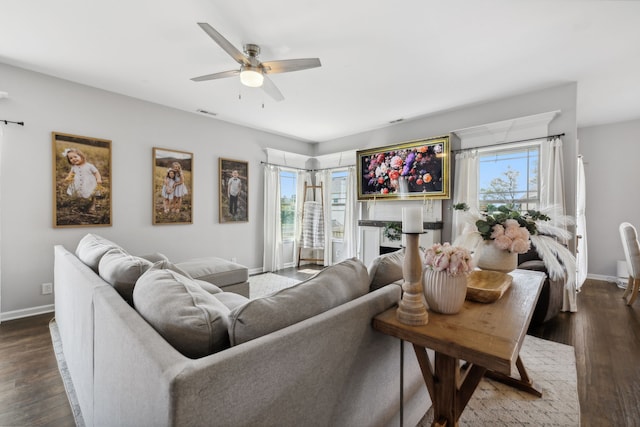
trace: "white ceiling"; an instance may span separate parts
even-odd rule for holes
[[[575,81],[578,85],[578,126],[586,126],[640,118],[640,1],[531,0],[226,0],[1,0],[0,5],[0,62],[191,112],[202,109],[216,113],[219,119],[304,140],[320,142],[384,126],[396,118],[410,119],[449,109]],[[323,67],[270,76],[286,98],[276,103],[260,90],[241,87],[238,77],[195,83],[191,77],[238,68],[237,63],[206,35],[196,22],[208,22],[240,50],[245,42],[261,45],[261,60],[319,57]],[[11,91],[0,83],[0,91]]]

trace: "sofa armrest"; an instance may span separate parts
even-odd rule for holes
[[[85,421],[90,425],[93,419],[93,378],[94,332],[93,295],[96,290],[103,287],[112,288],[109,284],[103,280],[88,266],[83,263],[76,255],[60,245],[55,245],[54,250],[54,295],[55,317],[65,359]]]

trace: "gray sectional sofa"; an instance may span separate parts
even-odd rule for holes
[[[376,274],[354,258],[327,268],[311,279],[268,296],[252,300],[222,290],[214,284],[193,278],[188,272],[164,259],[150,266],[150,261],[129,254],[114,243],[90,234],[81,240],[74,253],[61,246],[55,246],[55,317],[63,351],[86,426],[375,426],[400,425],[400,416],[406,426],[416,425],[431,405],[411,345],[372,330],[372,317],[399,302],[400,286],[380,286],[370,287]]]

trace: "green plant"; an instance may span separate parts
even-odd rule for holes
[[[495,239],[496,229],[495,225],[500,225],[505,229],[509,228],[509,224],[516,224],[507,220],[513,220],[517,222],[518,226],[526,229],[530,235],[534,235],[538,234],[538,229],[537,225],[539,221],[549,221],[550,217],[538,211],[533,210],[529,210],[525,212],[521,212],[513,209],[508,206],[504,205],[495,208],[490,212],[486,212],[481,214],[483,218],[476,221],[476,226],[484,240],[491,240]]]
[[[384,237],[391,241],[401,241],[402,227],[401,223],[393,222],[388,222],[384,225],[383,232]]]

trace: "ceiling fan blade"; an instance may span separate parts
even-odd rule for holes
[[[277,87],[269,77],[265,75],[263,75],[264,78],[262,87],[265,92],[272,98],[276,101],[279,102],[284,100],[284,97],[280,91]]]
[[[319,67],[321,66],[320,58],[306,58],[302,59],[279,60],[262,62],[262,67],[264,68],[264,72],[269,74],[274,73],[280,73],[296,71]]]
[[[240,74],[240,70],[229,70],[231,71],[227,71],[216,73],[205,75],[198,77],[193,78],[190,80],[197,82],[211,80],[224,78],[236,76]]]
[[[217,44],[239,63],[245,65],[249,65],[249,61],[246,56],[218,32],[212,27],[207,23],[197,23]]]

